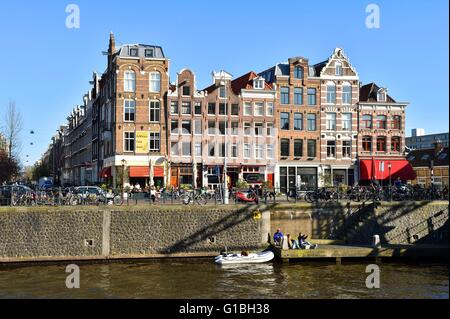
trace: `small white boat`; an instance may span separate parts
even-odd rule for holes
[[[244,256],[240,254],[226,254],[215,257],[215,263],[220,265],[229,264],[234,264],[257,263],[263,263],[271,261],[275,257],[273,251],[265,251],[257,254],[253,253],[248,254],[248,256]]]

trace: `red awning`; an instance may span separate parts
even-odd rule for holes
[[[393,181],[400,177],[402,181],[414,180],[416,177],[415,171],[413,169],[410,163],[405,159],[395,160],[397,159],[372,159],[368,160],[360,160],[360,180],[366,180],[366,181],[374,179],[375,180],[389,181],[389,177]],[[391,164],[391,168],[389,172],[389,164]]]
[[[146,178],[150,177],[149,171],[150,171],[149,167],[130,167],[129,170],[129,177],[132,178]]]
[[[360,160],[359,162],[360,180],[367,181],[372,180],[373,170],[372,160]]]
[[[164,177],[164,167],[159,167],[155,166],[154,169],[154,177]]]
[[[129,174],[131,178],[149,178],[150,176],[150,168],[148,167],[130,167],[130,174]],[[164,167],[154,166],[153,169],[153,177],[164,177]]]
[[[112,177],[111,171],[111,167],[106,167],[101,170],[100,174],[99,174],[101,178],[108,178]]]

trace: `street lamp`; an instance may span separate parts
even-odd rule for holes
[[[124,159],[120,162],[122,162],[122,196],[124,196],[124,192],[125,186],[124,188],[125,174],[125,167],[127,163],[128,162]]]
[[[226,115],[225,120],[225,137],[224,144],[225,148],[224,153],[225,151],[224,158],[224,167],[223,174],[224,176],[223,181],[224,185],[223,200],[223,204],[228,205],[229,203],[228,185],[227,166],[227,155],[228,157],[227,149],[227,145],[228,123],[228,101],[227,90],[226,81],[222,80],[220,84],[224,86],[225,100]]]
[[[388,163],[389,179],[389,200],[392,201],[392,181],[391,170],[392,166],[391,162]]]

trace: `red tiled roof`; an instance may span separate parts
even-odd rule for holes
[[[251,71],[236,79],[231,82],[232,89],[235,94],[238,95],[241,91],[243,89],[253,89],[253,80],[259,76],[253,71]],[[272,90],[272,86],[265,82],[265,89],[268,90]]]
[[[253,89],[253,79],[257,78],[259,76],[253,71],[251,71],[247,73],[236,79],[231,81],[231,87],[234,94],[239,95],[242,89]],[[202,90],[208,92],[208,94],[215,91],[219,87],[214,84]],[[271,85],[266,82],[265,83],[265,89],[268,90],[273,90],[272,85]]]

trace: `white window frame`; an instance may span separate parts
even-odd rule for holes
[[[178,115],[179,113],[179,105],[178,101],[171,101],[170,106],[170,113],[173,115]],[[176,103],[176,106],[177,112],[173,112],[173,104]]]
[[[264,155],[264,149],[263,144],[260,144],[256,143],[254,149],[254,153],[255,157],[253,158],[258,159],[263,159]]]
[[[203,132],[202,127],[202,119],[197,118],[193,120],[194,122],[194,135],[202,135]],[[197,133],[198,123],[200,123],[199,125],[200,131],[201,132]]]
[[[352,131],[352,113],[342,113],[342,131]],[[345,116],[348,115],[350,116],[349,119],[346,119]],[[348,125],[345,124],[347,123]],[[346,127],[347,126],[349,127]]]
[[[335,83],[327,83],[326,88],[327,105],[328,104],[336,104],[337,88]],[[334,92],[330,89],[334,88]]]
[[[160,132],[154,132],[150,131],[149,134],[149,151],[152,152],[160,152],[161,148],[161,136]],[[150,147],[151,143],[150,142],[152,139],[154,142],[158,141],[159,148],[157,149],[153,149]],[[156,133],[158,135],[158,139],[155,138]]]
[[[170,152],[171,156],[178,156],[176,157],[180,156],[179,143],[178,141],[171,141],[170,146]],[[173,154],[173,144],[177,145],[176,146],[176,152],[177,153]]]
[[[152,100],[154,101],[149,101],[149,123],[160,123],[161,119],[161,102],[158,100]],[[151,117],[152,110],[158,110],[159,115],[159,119],[158,121],[154,120],[152,122]],[[157,107],[153,107],[152,109],[152,102],[155,105],[159,106]]]
[[[194,145],[194,156],[197,157],[202,157],[202,142],[195,142]],[[200,150],[200,152],[197,151]]]
[[[254,125],[255,130],[254,133],[255,131],[255,136],[264,136],[264,123],[260,122],[255,122]],[[258,131],[257,133],[257,129],[259,129]]]
[[[329,112],[327,112],[326,115],[326,130],[329,131],[336,131],[337,121],[337,113]]]
[[[343,141],[342,142],[342,157],[346,159],[348,159],[352,157],[352,150],[353,144],[351,140],[345,140]],[[350,144],[349,146],[345,146],[344,143],[345,142],[350,142]],[[344,150],[348,149],[349,148],[348,156],[346,156],[346,152]]]
[[[181,106],[181,115],[191,115],[192,113],[192,103],[189,101],[182,101]],[[189,108],[189,112],[187,112],[187,113],[183,111],[183,106],[184,108],[187,104]]]
[[[243,115],[246,116],[252,116],[252,104],[249,102],[244,102],[244,106]],[[247,112],[248,111],[250,112]]]
[[[231,158],[238,158],[239,154],[238,148],[238,144],[234,143],[232,144],[231,145]],[[236,152],[236,156],[233,156],[233,150],[237,151]]]
[[[342,87],[342,104],[347,105],[351,105],[352,103],[352,88],[351,84],[344,84]],[[344,91],[347,89],[351,90],[348,92]]]
[[[181,156],[184,157],[191,157],[192,155],[192,142],[190,141],[182,141],[181,144]],[[185,144],[189,144],[189,154],[184,154],[184,150],[185,150],[184,148]]]
[[[274,123],[270,122],[266,123],[266,136],[268,136],[273,137],[274,135]]]
[[[266,147],[266,155],[268,159],[274,159],[274,149],[273,145],[267,144]]]
[[[135,72],[131,70],[128,70],[124,72],[124,92],[136,92],[136,74]]]
[[[243,158],[246,159],[250,159],[251,157],[251,145],[247,143],[244,143],[243,146]],[[248,156],[245,155],[248,154]]]
[[[253,85],[254,89],[258,89],[259,90],[264,89],[264,80],[259,78],[258,78],[253,81]]]
[[[274,115],[274,103],[272,102],[266,102],[266,116],[268,116],[273,117]]]
[[[149,92],[156,93],[160,93],[161,91],[161,73],[156,71],[154,72],[150,72],[149,75]],[[154,79],[153,76],[156,76]]]
[[[343,74],[343,67],[342,63],[338,62],[336,62],[335,65],[335,75],[338,76],[342,76]],[[340,72],[337,71],[340,70]]]
[[[260,117],[264,116],[264,103],[262,102],[255,102],[254,105],[254,116],[256,117]]]
[[[135,122],[136,120],[136,101],[132,99],[125,99],[124,102],[124,112],[123,118],[124,122],[131,123]],[[134,111],[134,120],[126,120],[125,115],[126,117],[127,111],[128,108],[128,110],[133,109]],[[132,109],[129,105],[127,108],[126,103],[128,102],[132,102],[133,104],[133,106]]]
[[[187,136],[192,135],[193,131],[192,122],[192,120],[188,119],[190,120],[182,120],[181,123],[182,124],[181,127],[181,135],[183,135]],[[183,127],[183,123],[187,123],[188,121],[190,124],[190,133],[185,133]]]
[[[244,122],[243,125],[244,135],[247,136],[251,136],[252,125],[251,122]],[[248,130],[249,133],[247,135],[247,128]],[[246,125],[247,123],[248,125],[248,126]]]

